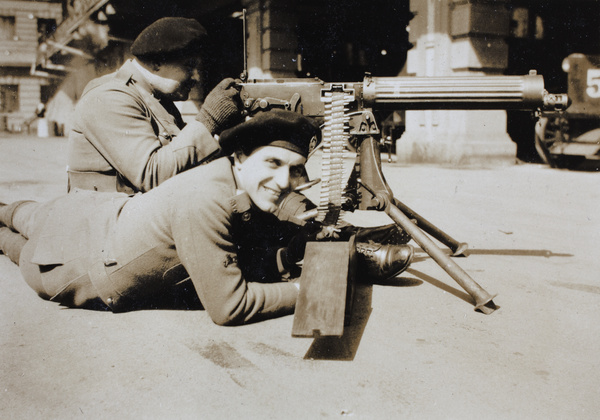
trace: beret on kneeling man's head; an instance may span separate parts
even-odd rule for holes
[[[131,46],[131,53],[135,56],[142,59],[160,59],[165,60],[183,58],[200,53],[204,39],[208,36],[204,27],[194,19],[178,17],[166,17],[158,20],[146,27],[136,38]]]
[[[320,128],[314,120],[294,112],[275,109],[263,112],[248,120],[236,126],[222,132],[219,141],[223,153],[229,155],[236,150],[240,150],[248,156],[254,150],[262,146],[273,146],[285,148],[307,157],[318,144],[321,138]]]

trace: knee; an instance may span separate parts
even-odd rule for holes
[[[30,262],[33,251],[33,247],[24,246],[20,255],[19,266],[23,277],[28,286],[34,290],[40,297],[48,301],[51,297],[47,292],[43,284],[39,265]]]

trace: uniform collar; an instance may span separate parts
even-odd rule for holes
[[[249,196],[246,191],[237,190],[235,195],[230,198],[230,203],[232,207],[233,213],[243,214],[249,212],[252,208],[252,202]]]
[[[116,77],[120,79],[125,80],[128,84],[131,83],[135,84],[137,88],[141,88],[151,94],[153,94],[153,90],[151,86],[143,75],[137,67],[133,62],[134,61],[130,59],[125,62],[117,72]]]

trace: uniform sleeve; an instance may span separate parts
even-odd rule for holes
[[[209,131],[200,123],[194,120],[183,129],[169,144],[162,146],[155,132],[147,106],[127,92],[115,89],[87,93],[81,101],[78,111],[78,125],[86,139],[92,144],[105,159],[135,187],[143,192],[150,190],[174,175],[197,165],[218,150],[218,144]]]
[[[233,241],[231,231],[231,212],[226,201],[215,197],[219,193],[207,194],[204,190],[202,195],[190,192],[185,206],[176,206],[173,218],[172,231],[177,252],[193,283],[200,299],[212,320],[219,325],[236,325],[289,314],[293,312],[298,292],[297,287],[292,283],[284,282],[268,283],[246,282],[237,261],[236,247]]]

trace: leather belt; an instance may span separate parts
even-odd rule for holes
[[[68,191],[75,189],[79,189],[106,192],[123,192],[129,194],[135,194],[135,191],[130,186],[126,185],[123,179],[116,171],[104,172],[84,172],[68,170]]]

